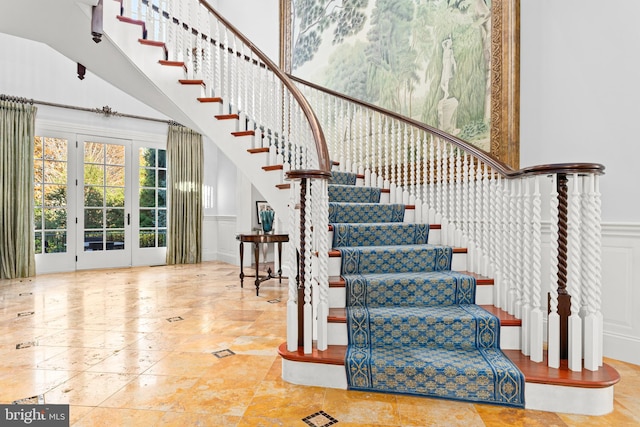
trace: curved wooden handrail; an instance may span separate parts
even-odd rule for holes
[[[576,173],[580,174],[591,173],[600,175],[604,173],[605,166],[595,163],[566,163],[539,165],[515,170],[486,151],[448,133],[429,125],[367,102],[356,99],[289,74],[290,79],[320,91],[372,110],[423,130],[428,133],[435,135],[471,154],[490,166],[506,179],[543,174],[569,174]]]
[[[325,138],[322,129],[315,113],[307,100],[300,90],[293,82],[287,74],[283,71],[265,54],[247,38],[234,26],[221,15],[211,6],[204,0],[199,0],[199,3],[203,6],[229,29],[232,33],[255,53],[260,59],[282,82],[298,102],[308,121],[315,143],[318,157],[319,169],[323,171],[330,171],[331,165],[329,154]]]

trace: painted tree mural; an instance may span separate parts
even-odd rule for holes
[[[362,100],[392,110],[449,132],[485,149],[489,150],[490,106],[491,0],[388,0],[328,1],[294,0],[292,4],[293,16],[293,71],[295,75]]]

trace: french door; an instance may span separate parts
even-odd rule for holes
[[[45,131],[36,137],[34,151],[34,222],[36,269],[38,274],[79,269],[108,268],[164,264],[166,255],[167,195],[166,187],[167,175],[165,141],[137,141],[126,139]]]
[[[76,269],[124,267],[131,265],[132,253],[131,209],[132,201],[132,174],[131,170],[132,158],[132,144],[130,140],[78,135],[78,173],[76,197],[77,202],[77,239],[76,248],[77,260]]]

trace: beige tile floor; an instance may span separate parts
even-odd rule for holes
[[[339,426],[640,426],[640,367],[614,360],[606,360],[621,373],[622,380],[615,388],[615,408],[613,413],[599,418],[532,411],[424,398],[299,386],[281,380],[281,363],[276,350],[285,337],[286,284],[272,280],[263,283],[259,298],[245,278],[245,288],[240,290],[237,267],[217,261],[188,266],[167,266],[90,271],[45,275],[19,280],[0,280],[0,404],[43,394],[45,402],[70,404],[71,426],[291,426],[322,425],[320,416],[312,417],[307,425],[303,419],[322,411],[337,420]]]

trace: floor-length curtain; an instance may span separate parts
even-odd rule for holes
[[[0,278],[28,277],[35,275],[34,235],[33,226],[33,155],[36,107],[28,103],[0,100]]]
[[[202,192],[203,178],[203,143],[201,135],[183,126],[169,125],[167,145],[169,203],[168,210],[169,222],[168,227],[167,264],[184,264],[200,262],[202,257],[202,232],[203,210]]]

